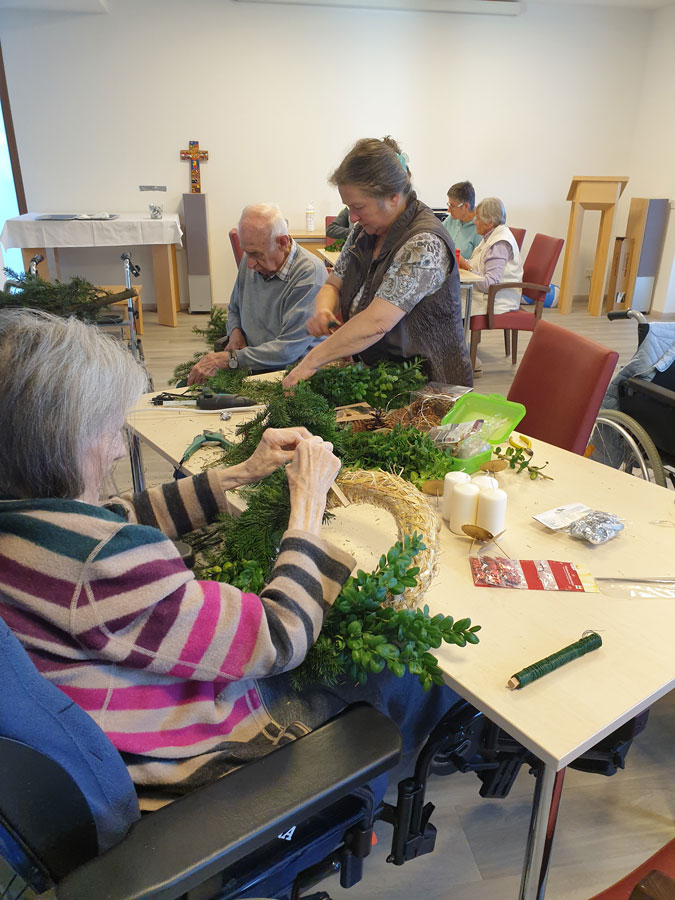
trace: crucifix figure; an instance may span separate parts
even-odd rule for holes
[[[208,161],[208,151],[199,150],[199,141],[189,141],[189,150],[180,150],[180,156],[181,160],[189,159],[190,163],[191,193],[196,194],[201,193],[200,161]]]

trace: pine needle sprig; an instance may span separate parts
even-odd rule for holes
[[[59,281],[49,282],[36,275],[28,273],[18,273],[9,268],[4,268],[7,279],[0,294],[0,309],[15,308],[38,309],[59,316],[73,316],[84,321],[95,322],[102,309],[114,302],[125,299],[133,295],[127,290],[114,294],[97,287],[79,276],[75,276],[65,283]]]
[[[210,316],[205,328],[201,328],[195,325],[192,330],[195,334],[203,335],[206,342],[210,349],[213,350],[215,342],[227,334],[227,328],[228,308],[225,306],[213,306],[211,310]]]

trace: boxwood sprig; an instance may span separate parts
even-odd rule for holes
[[[444,641],[462,647],[478,643],[480,626],[472,626],[469,617],[457,620],[439,613],[431,618],[428,606],[418,610],[400,609],[383,605],[387,598],[401,594],[405,589],[416,585],[419,568],[409,566],[417,553],[425,547],[420,536],[414,534],[397,543],[379,560],[377,568],[369,574],[359,570],[355,576],[349,578],[326,619],[321,634],[304,661],[292,674],[292,681],[297,690],[312,682],[334,684],[345,677],[365,685],[369,674],[377,674],[387,668],[398,677],[402,677],[407,670],[418,677],[425,691],[444,682],[436,657],[429,650],[439,648]]]

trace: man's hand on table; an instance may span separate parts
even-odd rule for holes
[[[228,368],[230,356],[229,351],[222,351],[207,354],[199,360],[189,373],[187,381],[187,385],[200,384],[204,383],[206,379],[214,375],[219,371],[223,369]]]

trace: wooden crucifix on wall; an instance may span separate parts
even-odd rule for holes
[[[189,150],[180,150],[180,156],[181,160],[190,160],[190,171],[191,193],[196,194],[201,193],[200,161],[208,161],[208,151],[199,150],[199,141],[189,141]]]

